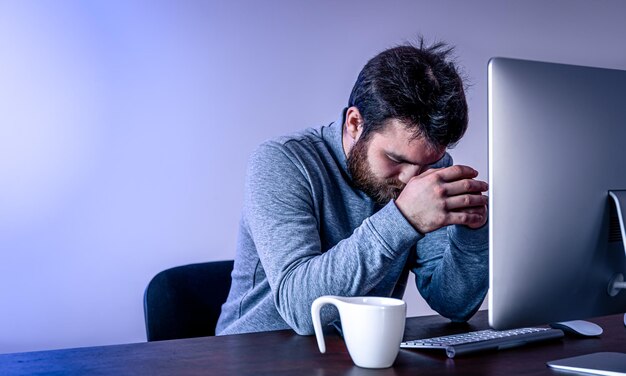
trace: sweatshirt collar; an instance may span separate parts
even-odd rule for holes
[[[323,133],[323,140],[328,145],[333,156],[339,166],[343,172],[350,176],[347,166],[347,159],[343,147],[342,137],[343,133],[343,126],[345,122],[345,116],[348,108],[344,108],[337,120],[329,125]]]

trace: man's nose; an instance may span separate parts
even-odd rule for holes
[[[398,177],[398,181],[399,179],[403,184],[407,184],[412,177],[419,175],[422,171],[422,167],[418,165],[414,165],[408,164],[402,168]]]

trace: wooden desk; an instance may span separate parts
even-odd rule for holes
[[[626,352],[626,329],[623,325],[622,315],[614,315],[591,320],[604,327],[605,332],[600,338],[582,339],[567,338],[560,340],[491,353],[483,353],[450,359],[442,352],[402,350],[392,368],[380,370],[368,370],[354,366],[342,339],[331,330],[326,331],[327,354],[320,354],[314,336],[299,336],[291,331],[285,331],[131,344],[0,355],[0,375],[20,374],[91,375],[186,375],[374,375],[445,375],[452,374],[475,375],[564,375],[550,369],[545,365],[546,361],[601,351],[613,351]],[[438,316],[408,318],[404,339],[437,336],[487,328],[487,312],[478,313],[468,324],[455,325]]]

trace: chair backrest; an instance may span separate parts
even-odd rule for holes
[[[215,335],[215,329],[221,310],[222,304],[226,301],[231,285],[231,274],[234,262],[230,260],[193,264],[175,267],[162,271],[152,278],[147,287],[144,294],[144,310],[147,340],[152,341]]]

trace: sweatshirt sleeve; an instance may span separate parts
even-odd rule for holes
[[[415,263],[412,268],[418,290],[433,310],[454,321],[459,322],[467,321],[479,308],[487,292],[488,286],[488,223],[478,229],[471,229],[465,226],[453,225],[442,228],[428,234],[416,244],[414,257]],[[447,153],[443,159],[431,167],[439,168],[453,165],[453,158]]]
[[[488,286],[488,224],[476,230],[464,226],[452,225],[427,234],[416,246],[417,260],[413,269],[418,290],[431,307],[445,317],[458,322],[467,321],[479,308],[487,292]]]
[[[406,220],[392,202],[367,219],[348,237],[327,250],[322,250],[319,232],[320,228],[313,203],[311,187],[305,174],[277,143],[265,143],[255,152],[250,161],[245,190],[244,209],[249,229],[270,286],[275,305],[282,318],[299,334],[313,334],[313,329],[310,314],[310,307],[313,300],[322,295],[335,295],[352,296],[365,295],[381,281],[389,264],[400,257],[406,258],[410,249],[422,237]],[[323,317],[323,321],[328,321],[331,317]]]

